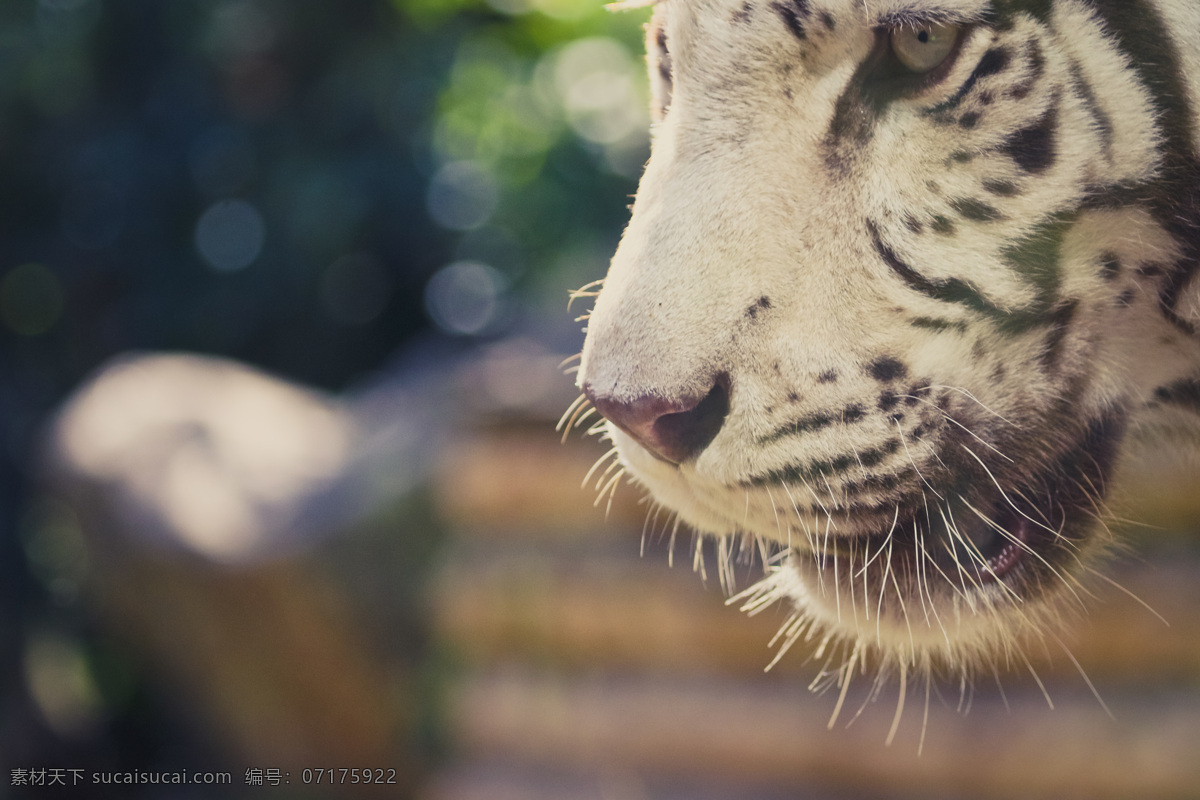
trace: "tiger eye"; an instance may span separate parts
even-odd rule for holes
[[[920,74],[929,72],[943,63],[952,52],[961,32],[960,26],[944,24],[926,24],[921,26],[897,28],[891,32],[891,47],[898,60],[912,72]]]

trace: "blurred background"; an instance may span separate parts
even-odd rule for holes
[[[509,798],[1200,797],[1200,569],[1197,565],[1197,472],[1152,452],[1129,475],[1131,549],[1112,566],[1117,580],[1156,611],[1100,580],[1068,646],[972,688],[936,688],[925,725],[925,688],[911,688],[896,744],[884,748],[898,689],[854,688],[841,723],[825,731],[835,698],[806,691],[818,668],[799,647],[766,675],[770,640],[785,614],[740,615],[712,581],[692,575],[693,547],[607,473],[585,476],[605,446],[576,433],[563,444],[553,424],[575,396],[563,365],[583,341],[568,292],[604,275],[649,148],[640,37],[647,11],[611,13],[592,0],[4,0],[0,9],[0,798],[56,795],[148,798],[392,796],[442,800]],[[93,786],[93,773],[226,771],[229,786]],[[347,784],[342,768],[370,769],[378,788]],[[1116,719],[1096,700],[1071,658],[1083,665]],[[736,577],[745,587],[762,569],[746,563]]]

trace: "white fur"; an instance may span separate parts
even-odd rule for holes
[[[924,380],[953,398],[945,428],[970,419],[972,456],[998,473],[1010,444],[1046,438],[1046,460],[1073,434],[1052,420],[1059,397],[1076,389],[1080,421],[1121,408],[1136,416],[1158,385],[1196,373],[1200,362],[1198,342],[1158,312],[1154,281],[1134,275],[1137,266],[1176,260],[1180,247],[1147,211],[1103,208],[1080,212],[1061,239],[1059,295],[1077,304],[1054,370],[1041,368],[1046,328],[1005,335],[971,306],[923,295],[897,277],[870,238],[868,218],[893,254],[932,282],[965,281],[993,308],[1013,315],[1037,309],[1039,285],[1005,264],[1006,248],[1043,227],[1054,212],[1077,207],[1087,185],[1150,180],[1162,168],[1161,143],[1151,96],[1084,1],[1058,0],[1048,25],[1020,16],[1008,32],[977,24],[989,5],[979,0],[823,0],[811,2],[808,35],[800,41],[768,1],[664,0],[655,18],[664,26],[673,70],[668,113],[655,127],[652,152],[626,230],[588,324],[578,383],[616,401],[703,396],[717,373],[731,376],[731,408],[719,432],[697,457],[678,466],[659,460],[615,426],[608,428],[626,468],[660,503],[702,534],[755,536],[789,550],[791,565],[776,568],[754,597],[788,596],[810,620],[852,639],[876,639],[901,663],[916,664],[932,650],[949,659],[1009,647],[1014,633],[1040,627],[1054,611],[1011,599],[1002,586],[928,590],[933,612],[858,616],[891,588],[829,586],[820,567],[834,542],[878,531],[880,520],[833,514],[854,473],[830,474],[816,487],[799,480],[744,482],[791,465],[824,463],[850,452],[866,453],[899,435],[903,446],[881,460],[882,471],[936,469],[947,435],[912,436],[919,403],[902,424],[875,410],[880,387],[866,367],[883,354],[903,360],[910,384]],[[831,166],[828,137],[840,103],[874,45],[879,20],[922,11],[965,24],[961,51],[945,79],[920,95],[891,100],[840,169]],[[975,127],[933,123],[928,109],[951,99],[987,51],[999,45],[1010,51],[1010,69],[978,81],[992,94]],[[1200,6],[1187,0],[1160,0],[1186,67],[1193,108],[1200,109]],[[1054,162],[1042,172],[1024,171],[995,151],[1054,108]],[[869,412],[853,425],[831,423],[800,436],[768,437],[790,421],[857,405]],[[1095,111],[1071,89],[1073,63],[1093,87],[1099,114],[1112,124],[1107,147]],[[984,199],[999,218],[977,222],[954,209],[961,198]],[[1180,316],[1200,320],[1200,289],[1180,300]],[[1117,280],[1102,277],[1096,265],[1115,255],[1124,268]],[[1010,196],[983,192],[981,184],[1008,181],[1020,190]],[[955,327],[939,330],[911,325],[912,318],[936,318]],[[924,599],[899,586],[887,606]],[[931,230],[938,217],[954,219],[952,236]],[[1032,89],[1018,100],[1004,93],[1026,79]],[[746,314],[761,296],[771,302],[759,315]],[[1025,455],[1031,472],[1045,467],[1037,455]],[[831,30],[815,21],[824,11],[837,23]],[[1037,46],[1043,71],[1024,53]],[[837,381],[816,380],[833,370]]]

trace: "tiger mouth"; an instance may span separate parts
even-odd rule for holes
[[[862,533],[830,537],[813,549],[812,556],[819,570],[839,569],[839,562],[854,576],[868,571],[886,582],[888,569],[924,582],[930,579],[951,584],[963,593],[1002,583],[1009,587],[1036,587],[1047,578],[1061,578],[1062,564],[1078,554],[1095,532],[1098,508],[1124,427],[1122,418],[1111,416],[1092,422],[1076,445],[1032,478],[1006,489],[995,487],[984,497],[949,496],[917,507],[897,508],[892,521]]]
[[[922,512],[898,518],[885,530],[831,541],[814,555],[825,569],[830,568],[830,556],[836,554],[854,573],[880,562],[879,571],[896,570],[902,575],[925,575],[957,585],[963,591],[1013,579],[1033,568],[1049,570],[1081,544],[1087,529],[1072,522],[1053,490],[1046,490],[1043,503],[1028,501],[1026,491],[1000,497],[987,512],[965,501],[953,504],[959,508],[955,513]]]

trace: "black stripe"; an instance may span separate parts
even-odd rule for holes
[[[1106,281],[1111,282],[1117,279],[1120,275],[1122,267],[1119,256],[1111,251],[1105,251],[1099,255],[1100,275]]]
[[[1058,366],[1066,336],[1078,307],[1077,302],[1073,300],[1066,303],[1051,313],[1051,329],[1046,338],[1043,351],[1040,357],[1040,362],[1046,371],[1052,371]]]
[[[908,373],[907,366],[893,357],[889,356],[882,356],[872,361],[866,368],[866,373],[879,382],[885,383],[904,378]]]
[[[745,488],[750,488],[783,483],[797,484],[823,478],[834,477],[853,469],[876,466],[900,450],[902,443],[899,438],[894,438],[876,448],[856,453],[842,454],[831,459],[814,461],[807,464],[789,465],[762,475],[750,477],[739,484]],[[869,475],[846,485],[855,485],[857,492],[866,489],[878,490],[894,488],[900,480],[895,474]]]
[[[916,317],[909,320],[909,324],[913,327],[936,331],[954,330],[960,333],[966,333],[968,328],[967,324],[960,320],[947,320],[928,317]]]
[[[1008,93],[1011,98],[1021,100],[1027,97],[1035,85],[1043,76],[1045,69],[1045,56],[1038,40],[1034,39],[1026,42],[1024,49],[1028,64],[1028,73],[1022,81],[1009,89]]]
[[[1014,183],[1010,181],[998,179],[985,179],[982,183],[983,188],[990,193],[1004,197],[1012,197],[1018,195],[1020,191],[1019,187]]]
[[[769,444],[786,437],[804,433],[811,433],[827,427],[836,421],[834,416],[819,412],[794,421],[758,439],[758,444]]]
[[[1053,106],[1033,125],[1017,131],[1009,136],[1000,150],[1008,155],[1024,171],[1036,174],[1051,168],[1057,159],[1057,148],[1056,135],[1058,126],[1057,97]]]
[[[868,219],[866,222],[875,248],[886,264],[911,288],[930,298],[941,302],[958,303],[975,310],[997,318],[1005,318],[1008,313],[989,302],[971,285],[957,278],[933,281],[921,275],[899,257],[891,247],[884,243],[874,222]]]
[[[870,141],[877,115],[876,111],[866,102],[860,90],[860,76],[856,74],[836,102],[826,139],[826,149],[833,151],[842,144],[848,142],[853,146],[860,148]]]
[[[992,206],[980,200],[973,198],[954,198],[950,202],[951,207],[965,219],[978,222],[990,222],[1002,219],[1000,212]]]
[[[1113,156],[1112,149],[1114,141],[1114,131],[1111,119],[1105,111],[1101,108],[1091,85],[1086,79],[1081,66],[1078,62],[1072,61],[1071,65],[1072,85],[1076,94],[1083,103],[1085,108],[1092,117],[1096,128],[1101,137],[1106,156],[1111,160]]]
[[[998,29],[1005,30],[1011,27],[1016,15],[1021,14],[1027,14],[1044,24],[1049,21],[1052,3],[1042,0],[995,0],[993,7],[994,20]]]
[[[1155,392],[1155,399],[1168,404],[1185,407],[1200,412],[1200,379],[1186,379],[1158,388]]]
[[[1013,268],[1038,295],[1033,307],[1025,310],[1041,315],[1050,309],[1056,302],[1061,281],[1061,251],[1063,240],[1075,221],[1075,214],[1060,213],[1040,224],[1029,234],[1004,248],[1002,256],[1006,264]]]
[[[859,422],[866,414],[859,404],[849,404],[838,415],[822,412],[818,412],[794,421],[758,439],[759,444],[769,444],[784,438],[804,433],[811,433],[827,427],[837,422],[848,424]]]
[[[959,304],[990,317],[1004,332],[1019,333],[1039,325],[1052,324],[1061,278],[1060,258],[1062,241],[1074,220],[1074,214],[1058,214],[1041,224],[1028,236],[1015,241],[1003,250],[1002,258],[1037,294],[1033,302],[1025,307],[1007,310],[993,304],[970,283],[957,278],[932,280],[920,274],[898,256],[894,250],[882,240],[877,225],[868,218],[866,223],[876,251],[888,266],[911,288],[937,301]]]
[[[902,486],[908,486],[919,485],[920,479],[918,473],[910,467],[902,472],[896,473],[884,473],[869,475],[864,478],[844,482],[841,487],[842,493],[846,496],[851,497],[869,492],[876,493],[890,491]],[[892,453],[896,452],[901,444],[900,439],[893,439],[885,449],[890,449]],[[875,463],[875,450],[861,455]],[[888,508],[889,513],[894,508]]]
[[[936,215],[931,222],[931,226],[934,231],[943,235],[952,235],[955,231],[955,227],[953,221],[942,215]]]
[[[1190,106],[1180,61],[1167,27],[1153,3],[1143,0],[1087,0],[1092,9],[1103,19],[1112,38],[1128,56],[1141,82],[1151,94],[1157,113],[1157,122],[1164,139],[1164,158],[1159,178],[1155,181],[1150,203],[1155,216],[1172,234],[1184,252],[1173,273],[1165,280],[1160,293],[1160,305],[1165,315],[1173,324],[1190,333],[1195,328],[1177,316],[1174,310],[1183,289],[1200,268],[1200,165],[1195,152],[1196,141],[1192,129],[1193,111]]]
[[[932,115],[941,114],[957,107],[980,79],[1001,72],[1008,66],[1010,59],[1010,52],[1004,48],[993,48],[986,51],[973,71],[954,95],[941,103],[928,109],[924,113]]]
[[[805,24],[811,13],[809,6],[809,0],[778,0],[770,5],[781,17],[787,26],[796,37],[801,40],[806,40],[807,34]]]
[[[831,170],[841,172],[845,169],[856,153],[861,152],[872,137],[877,120],[888,101],[887,95],[878,95],[866,90],[866,85],[872,75],[886,59],[888,51],[888,38],[885,31],[876,31],[873,50],[860,64],[836,102],[832,119],[822,144],[826,163]]]
[[[1181,66],[1170,35],[1154,4],[1145,0],[1085,0],[1105,22],[1109,34],[1129,57],[1142,83],[1151,92],[1158,114],[1159,126],[1167,140],[1166,149],[1169,158],[1192,158],[1194,151],[1192,117]]]

